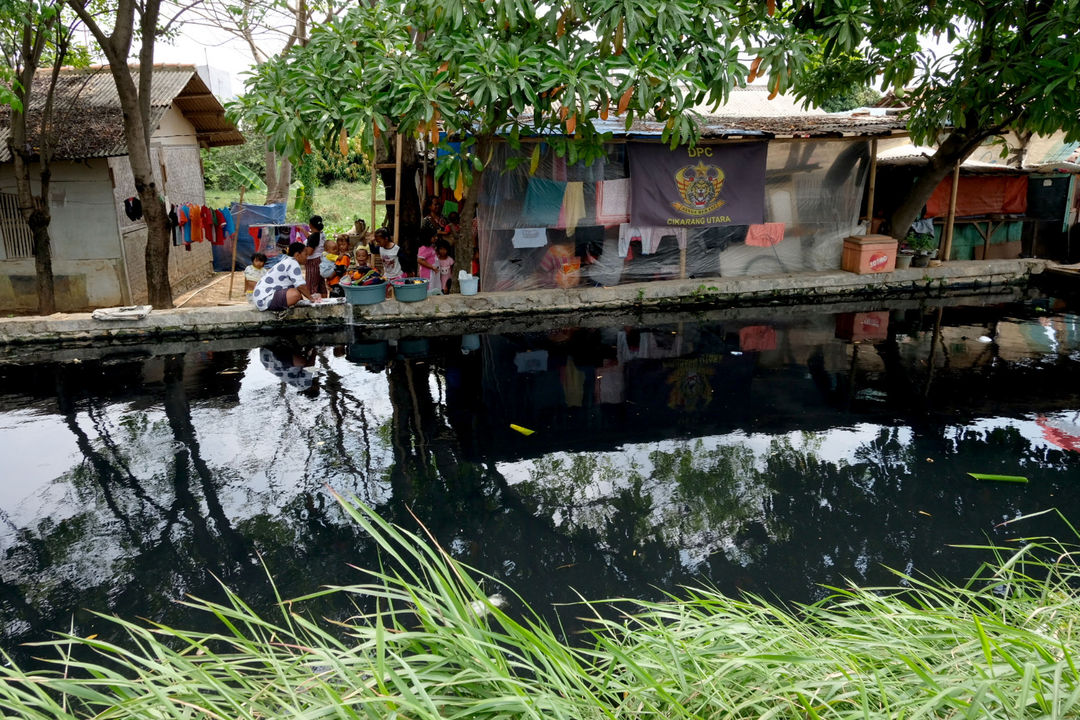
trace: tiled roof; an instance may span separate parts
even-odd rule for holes
[[[64,68],[59,75],[54,100],[54,126],[56,130],[55,159],[80,159],[126,155],[127,151],[122,114],[115,84],[107,65],[79,69]],[[243,144],[243,136],[224,115],[224,110],[191,65],[155,65],[151,90],[150,125],[156,128],[169,107],[174,103],[194,127],[200,144],[212,146]],[[48,71],[40,71],[35,77],[28,127],[31,145],[39,147],[38,130],[49,79]],[[0,163],[11,160],[7,142],[10,132],[10,118],[6,107],[0,109]],[[133,80],[138,84],[138,72],[133,72]]]
[[[816,108],[803,109],[794,98],[780,95],[769,101],[767,88],[756,86],[733,89],[726,104],[711,110],[704,107],[695,108],[700,114],[699,127],[701,138],[713,139],[749,137],[774,138],[815,137],[873,137],[893,135],[906,136],[906,120],[900,112],[864,109],[838,113],[828,113]],[[612,116],[607,120],[594,120],[594,126],[601,132],[609,132],[618,137],[649,139],[658,137],[664,132],[665,123],[649,119],[636,119],[628,129],[623,118]],[[522,119],[527,125],[532,118],[526,117]]]

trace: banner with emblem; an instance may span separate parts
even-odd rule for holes
[[[672,149],[663,143],[628,142],[631,186],[631,224],[644,227],[698,227],[758,224],[764,222],[764,196],[767,144],[763,142],[700,145],[694,148],[683,146]]]

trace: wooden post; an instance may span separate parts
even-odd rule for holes
[[[233,296],[233,289],[238,240],[238,236],[239,232],[237,227],[234,231],[232,255],[232,260],[230,268],[230,277],[228,298],[231,300]],[[240,191],[238,207],[242,208],[246,187],[242,185]]]
[[[374,162],[376,155],[373,150],[373,161],[371,167],[371,226],[372,232],[380,227],[376,214],[376,200],[378,176],[378,163]]]
[[[990,249],[992,235],[997,230],[994,226],[993,219],[987,220],[987,228],[985,233],[982,233],[984,238],[983,253],[982,259],[985,260],[989,259],[988,257]],[[978,223],[976,223],[976,227],[978,227]]]
[[[393,239],[395,244],[400,244],[400,213],[401,199],[403,194],[401,185],[404,181],[401,170],[402,166],[403,150],[403,141],[401,133],[397,131],[396,136],[395,161],[395,173],[396,183],[394,213],[394,226]],[[412,178],[408,181],[412,182]]]
[[[876,137],[871,140],[870,153],[871,153],[870,170],[868,185],[868,193],[866,209],[867,224],[866,233],[873,233],[873,216],[875,194],[877,163],[877,149],[878,145]]]
[[[949,204],[946,222],[943,233],[943,243],[942,262],[947,261],[951,255],[951,251],[954,229],[956,210],[956,205],[960,172],[960,162],[954,168],[951,187]]]

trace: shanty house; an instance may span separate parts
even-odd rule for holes
[[[57,310],[74,311],[144,302],[147,296],[144,257],[147,231],[144,221],[124,203],[136,194],[128,160],[122,114],[114,82],[107,67],[97,66],[83,69],[65,69],[60,74],[54,100],[55,150],[49,196],[52,218],[50,229]],[[156,181],[167,204],[204,203],[204,187],[199,149],[203,147],[242,144],[243,136],[224,115],[224,109],[191,65],[156,65],[153,76],[150,116],[153,167]],[[30,232],[18,211],[12,158],[8,148],[10,124],[6,110],[0,113],[0,311],[26,312],[36,310],[35,269]],[[170,248],[169,277],[174,293],[192,288],[212,273],[212,253],[208,242]],[[40,114],[48,81],[47,73],[38,73],[27,129],[36,148]],[[37,193],[37,166],[31,172]]]
[[[672,148],[662,141],[664,121],[636,120],[628,129],[619,117],[595,122],[598,131],[610,134],[601,154],[590,162],[570,162],[546,136],[523,138],[521,150],[499,142],[479,193],[477,207],[481,290],[514,290],[618,284],[667,279],[723,277],[840,269],[844,238],[859,232],[876,144],[903,142],[907,135],[903,118],[882,111],[879,115],[807,111],[780,97],[770,101],[764,88],[737,89],[723,108],[702,119],[698,145]]]
[[[1077,249],[1072,237],[1080,204],[1080,185],[1075,181],[1080,169],[1080,143],[1066,141],[1063,131],[1046,136],[1034,135],[1022,138],[1011,132],[989,141],[975,150],[959,167],[956,180],[955,223],[948,260],[1014,258],[1023,255],[1075,261]],[[936,148],[905,144],[878,152],[879,188],[876,216],[887,218],[911,183],[913,174],[927,165]],[[950,175],[940,183],[926,203],[922,228],[932,228],[942,244],[954,179]]]

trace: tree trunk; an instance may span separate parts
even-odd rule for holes
[[[44,168],[41,173],[41,195],[36,197],[32,192],[30,180],[30,154],[17,148],[13,138],[25,138],[25,114],[12,112],[12,131],[13,141],[8,144],[13,156],[17,199],[21,215],[31,231],[35,261],[35,280],[39,314],[46,315],[55,313],[54,279],[52,270],[50,225],[51,219],[48,203],[49,170]]]
[[[107,36],[85,5],[85,0],[66,0],[69,7],[76,13],[93,35],[106,58],[115,83],[123,117],[128,157],[136,191],[142,204],[147,231],[145,262],[149,303],[158,308],[169,308],[173,306],[168,270],[168,256],[171,243],[168,217],[153,175],[150,146],[151,129],[149,122],[152,82],[154,41],[160,31],[158,22],[161,0],[147,0],[139,5],[138,29],[135,25],[136,7],[133,0],[120,0],[113,16],[112,32]],[[141,36],[137,87],[128,60],[136,28]]]
[[[136,179],[136,188],[142,202],[147,231],[147,241],[145,257],[148,297],[148,302],[156,308],[172,308],[173,304],[168,262],[171,245],[171,230],[166,209],[159,195],[151,173],[149,185],[145,184],[141,187]]]
[[[42,315],[48,315],[56,312],[51,251],[51,237],[49,231],[50,217],[47,207],[42,210],[36,212],[29,222],[33,237],[35,261],[36,287],[38,302],[38,313]]]
[[[954,131],[941,143],[924,170],[917,177],[906,197],[890,216],[890,234],[900,241],[906,236],[913,222],[917,219],[923,207],[941,181],[951,173],[956,165],[962,162],[990,135],[983,131],[973,131],[969,134],[961,131]]]
[[[26,115],[21,112],[11,112],[11,136],[9,140],[9,149],[12,153],[18,206],[21,214],[31,231],[35,261],[35,280],[39,314],[47,315],[55,312],[54,279],[52,270],[50,225],[51,219],[48,203],[48,193],[50,174],[46,159],[42,159],[40,196],[33,195],[30,177],[31,153],[27,150],[26,135]],[[23,97],[24,107],[29,105],[30,93],[28,88]]]
[[[140,97],[127,64],[110,63],[125,121],[125,136],[128,152],[128,158],[134,181],[135,190],[142,204],[147,233],[145,256],[148,302],[155,308],[173,308],[171,286],[168,269],[168,257],[171,245],[169,220],[154,175],[146,126],[147,117],[142,114]],[[140,86],[145,83],[140,74]]]
[[[399,255],[403,270],[410,275],[415,274],[417,267],[418,236],[422,215],[421,203],[415,180],[420,169],[420,159],[415,141],[405,137],[403,144],[401,175],[401,188],[397,188],[394,168],[378,170],[384,186],[384,199],[396,199],[400,202],[399,213],[401,226],[398,233],[398,241],[401,247]],[[388,133],[386,137],[389,157],[380,159],[380,154],[377,150],[377,162],[392,162],[396,145],[396,135]],[[387,205],[384,226],[393,233],[393,206]],[[378,217],[372,220],[378,226]]]
[[[288,203],[289,187],[291,183],[292,165],[286,157],[278,155],[275,151],[267,149],[265,155],[265,177],[267,189],[265,203],[267,204]]]

